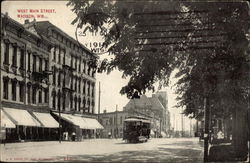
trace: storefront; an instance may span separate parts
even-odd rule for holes
[[[58,140],[59,138],[59,133],[58,128],[59,130],[59,124],[49,113],[45,113],[33,112],[33,113],[36,118],[42,125],[42,127],[38,128],[39,138],[41,140]]]
[[[5,128],[5,136],[4,138],[6,142],[21,141],[37,141],[44,140],[42,141],[54,140],[58,140],[59,137],[58,132],[59,125],[57,121],[48,113],[33,112],[25,110],[20,109],[8,108],[4,107],[1,111],[1,129]],[[2,138],[2,133],[1,136]]]
[[[25,140],[33,140],[37,139],[38,135],[38,127],[41,127],[41,124],[26,110],[17,109],[9,108],[3,108],[3,111],[6,116],[11,122],[15,124],[15,128],[11,128],[7,126],[6,127],[6,140],[9,141],[20,140],[18,141]]]
[[[96,136],[97,130],[102,129],[103,129],[103,127],[97,120],[93,118],[89,118],[81,117],[80,115],[76,115],[61,113],[60,115],[62,127],[63,138],[66,138],[63,140],[72,140],[72,138],[74,135],[75,133],[76,139],[76,140],[81,141],[82,139],[95,138]],[[59,114],[54,112],[53,114],[58,117],[56,118],[59,122]]]

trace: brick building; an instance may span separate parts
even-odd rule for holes
[[[90,66],[90,62],[97,57],[78,42],[50,22],[46,21],[39,22],[26,20],[24,24],[20,24],[6,15],[1,14],[1,18],[3,23],[1,33],[3,37],[1,37],[1,93],[1,123],[1,127],[3,123],[2,116],[12,129],[5,125],[7,132],[13,132],[12,135],[22,136],[18,139],[25,139],[40,140],[41,135],[49,135],[50,133],[54,135],[53,139],[58,139],[58,134],[61,133],[61,137],[65,132],[69,137],[74,132],[79,139],[83,137],[93,137],[96,129],[102,127],[95,118],[95,70]],[[61,122],[62,129],[58,130],[59,126],[58,122]],[[18,119],[18,113],[24,116]],[[25,118],[31,122],[25,122]],[[17,139],[15,136],[10,139]],[[11,121],[14,125],[10,126]]]

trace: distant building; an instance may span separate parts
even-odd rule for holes
[[[145,95],[140,96],[140,98],[131,99],[124,108],[124,111],[128,112],[129,115],[141,115],[151,119],[151,132],[152,130],[154,136],[157,137],[161,136],[165,136],[168,134],[170,127],[170,117],[169,112],[167,106],[167,96],[166,92],[156,92],[158,93],[152,95],[152,97],[148,97]]]
[[[128,113],[124,111],[110,112],[107,113],[105,109],[104,113],[101,113],[99,116],[99,121],[102,125],[104,128],[101,132],[100,136],[103,138],[108,138],[110,133],[112,138],[122,138],[123,136],[123,126],[124,120],[128,117]]]
[[[123,109],[123,111],[107,112],[105,111],[99,115],[99,121],[104,127],[104,129],[101,134],[101,137],[108,138],[109,134],[110,133],[113,138],[115,137],[119,137],[119,138],[123,137],[123,125],[124,121],[127,117],[134,116],[141,116],[147,118],[151,120],[151,136],[156,137],[169,135],[170,125],[170,117],[169,112],[167,108],[167,96],[166,92],[156,92],[158,93],[152,95],[152,97],[147,97],[146,95],[142,95],[139,99],[135,98],[130,100]]]

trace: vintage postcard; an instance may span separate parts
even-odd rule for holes
[[[199,1],[127,0],[68,0],[58,1],[8,0],[2,2],[1,9],[0,103],[1,127],[0,161],[5,162],[158,162],[170,163],[179,162],[185,163],[218,162],[248,162],[250,145],[249,123],[250,119],[250,66],[249,3],[245,1]]]

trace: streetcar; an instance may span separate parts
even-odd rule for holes
[[[147,142],[149,138],[150,134],[150,124],[151,124],[149,119],[144,118],[140,117],[129,117],[124,120],[123,133],[123,140],[124,140],[130,143]]]

